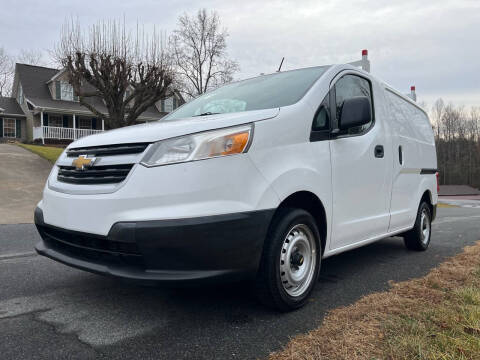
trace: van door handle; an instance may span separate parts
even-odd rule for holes
[[[374,150],[374,154],[376,158],[383,158],[384,156],[384,149],[383,145],[377,145]]]

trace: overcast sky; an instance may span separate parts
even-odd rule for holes
[[[251,77],[263,72],[273,72],[278,66],[282,56],[286,58],[283,69],[353,61],[358,60],[362,49],[369,49],[372,73],[406,94],[412,84],[416,85],[419,101],[426,101],[429,105],[438,97],[460,104],[480,106],[480,0],[355,0],[299,0],[295,1],[265,0],[205,0],[201,1],[105,0],[60,1],[0,0],[2,12],[0,24],[0,45],[13,54],[22,49],[51,49],[59,37],[60,28],[66,17],[78,17],[84,27],[99,20],[125,17],[128,24],[135,25],[137,21],[149,28],[157,27],[168,32],[175,28],[177,17],[184,12],[194,13],[201,7],[217,10],[223,24],[229,31],[228,47],[230,56],[239,62],[241,69],[236,78]]]

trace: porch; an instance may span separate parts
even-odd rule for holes
[[[85,136],[91,135],[103,132],[105,130],[88,129],[72,128],[67,127],[45,126],[38,127],[33,127],[33,139],[47,139],[70,140],[75,140]]]
[[[100,121],[94,117],[74,114],[63,114],[48,112],[41,112],[34,118],[33,135],[33,140],[41,140],[43,144],[47,140],[65,140],[63,141],[75,140],[85,136],[96,134],[104,131],[104,120]]]

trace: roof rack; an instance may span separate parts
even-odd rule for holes
[[[361,60],[358,60],[353,62],[349,62],[348,64],[354,66],[359,67],[363,70],[370,73],[370,61],[368,58],[368,50],[363,48],[362,52],[362,56]],[[410,93],[405,95],[409,97],[414,101],[418,100],[417,99],[415,86],[412,85],[410,89]]]
[[[362,52],[362,59],[360,60],[348,63],[350,65],[360,67],[361,67],[363,71],[370,72],[370,62],[368,58],[368,51],[367,49],[363,49]]]
[[[417,99],[416,92],[416,88],[413,84],[410,88],[410,92],[409,94],[405,94],[409,97],[414,101],[418,100]]]

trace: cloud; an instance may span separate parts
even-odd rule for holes
[[[359,59],[361,49],[367,48],[372,62],[372,73],[405,93],[415,83],[420,100],[430,101],[436,97],[469,104],[480,105],[480,48],[477,44],[480,32],[480,2],[476,0],[445,0],[429,1],[411,0],[395,1],[391,0],[319,1],[304,0],[300,1],[280,0],[261,1],[255,0],[230,1],[208,0],[201,2],[187,0],[166,2],[149,0],[85,1],[74,3],[46,0],[41,2],[26,0],[21,2],[8,0],[2,7],[3,14],[0,29],[4,48],[15,51],[21,48],[52,48],[65,17],[78,16],[83,25],[87,25],[104,18],[123,17],[133,27],[137,22],[170,31],[175,27],[177,17],[184,12],[194,13],[199,7],[217,10],[230,35],[228,42],[230,55],[239,61],[241,68],[238,78],[254,76],[262,72],[273,72],[279,65],[281,58],[285,56],[284,69],[352,61]]]

